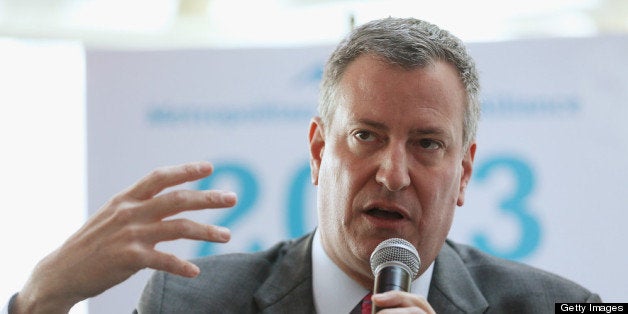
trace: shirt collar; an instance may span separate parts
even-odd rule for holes
[[[355,306],[369,291],[354,281],[339,268],[329,257],[323,249],[319,231],[316,229],[312,246],[312,267],[314,303],[316,308],[316,313],[349,313]],[[417,279],[412,282],[411,287],[411,292],[423,296],[427,298],[433,270],[433,264]]]

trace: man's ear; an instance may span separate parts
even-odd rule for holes
[[[318,181],[321,162],[325,144],[325,139],[323,125],[322,121],[320,117],[314,117],[311,121],[309,131],[309,139],[310,159],[311,177],[311,181],[314,185],[318,185]]]
[[[477,146],[475,142],[471,143],[462,160],[462,172],[461,177],[460,188],[457,203],[458,206],[463,206],[465,197],[465,192],[472,175],[474,158],[476,150],[476,146]]]

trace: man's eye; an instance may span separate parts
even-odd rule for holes
[[[440,149],[441,145],[439,142],[433,140],[427,139],[423,139],[418,142],[420,146],[421,147],[425,149],[432,150]]]
[[[367,131],[360,131],[355,133],[355,137],[362,141],[374,141],[375,139],[375,138],[372,133],[371,133]]]

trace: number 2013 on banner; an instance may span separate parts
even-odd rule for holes
[[[529,163],[518,157],[509,155],[501,155],[488,158],[475,164],[473,183],[480,187],[499,173],[508,177],[513,182],[511,190],[504,192],[494,202],[496,206],[495,210],[513,220],[519,227],[520,233],[518,240],[506,247],[497,245],[485,231],[479,230],[473,232],[468,242],[482,250],[496,256],[514,260],[520,260],[532,254],[538,248],[542,233],[541,225],[530,206],[529,200],[533,193],[536,185],[535,173]],[[239,191],[245,191],[238,194],[238,204],[216,220],[209,223],[237,229],[237,223],[253,212],[258,204],[259,197],[265,192],[261,190],[260,180],[248,164],[240,163],[217,163],[213,175],[198,181],[196,188],[202,190],[217,188],[217,182],[224,179],[228,179],[235,183]],[[286,217],[282,221],[285,225],[288,238],[298,237],[308,231],[306,224],[307,211],[314,209],[314,204],[307,204],[307,195],[311,190],[309,163],[305,162],[290,176],[284,198],[283,209]],[[217,253],[217,244],[206,242],[200,244],[197,251],[197,256],[205,256]],[[259,240],[252,240],[245,250],[252,251],[258,251],[264,247]]]

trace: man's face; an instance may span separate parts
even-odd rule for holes
[[[372,287],[372,276],[369,264],[370,254],[381,241],[393,237],[406,239],[416,247],[422,260],[421,273],[434,261],[449,231],[456,206],[464,203],[464,190],[471,175],[475,143],[463,152],[463,116],[466,94],[455,68],[447,62],[441,62],[410,70],[386,63],[370,55],[362,55],[349,65],[340,82],[338,103],[331,120],[324,126],[319,118],[314,119],[310,128],[310,145],[313,182],[318,185],[318,207],[319,227],[324,249],[334,262],[350,276],[366,287]]]

